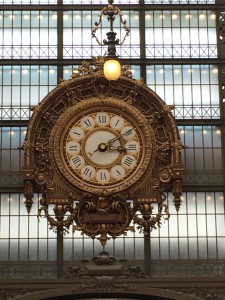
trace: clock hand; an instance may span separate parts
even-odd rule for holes
[[[109,146],[108,150],[110,151],[114,150],[118,150],[119,152],[123,152],[124,150],[124,152],[128,150],[128,149],[122,146],[114,147],[110,145]]]
[[[105,152],[107,150],[118,150],[119,152],[126,151],[127,149],[121,146],[120,146],[113,148],[112,149],[112,144],[121,137],[125,135],[125,136],[130,134],[132,132],[133,128],[132,128],[128,130],[124,133],[109,140],[105,143],[100,143],[97,148],[93,151],[88,153],[90,156],[91,157],[94,153],[98,151],[103,152]]]
[[[106,143],[100,143],[97,148],[97,149],[94,150],[94,151],[87,153],[90,154],[90,158],[95,152],[99,151],[102,152],[106,152],[104,151],[108,150],[108,146],[110,146]]]
[[[120,138],[121,137],[125,135],[125,136],[130,134],[132,132],[133,128],[130,129],[125,132],[126,133],[120,134],[120,135],[115,137],[115,138],[108,140],[108,143],[107,141],[106,145],[110,145]]]
[[[90,156],[91,157],[94,153],[98,151],[100,149],[96,148],[98,149],[93,150],[95,151],[89,152],[88,153]]]

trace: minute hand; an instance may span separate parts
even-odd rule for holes
[[[115,137],[115,138],[108,140],[107,145],[109,145],[113,143],[121,137],[125,135],[125,136],[130,134],[132,132],[133,128],[130,129],[125,132],[126,133],[120,134],[120,135]]]

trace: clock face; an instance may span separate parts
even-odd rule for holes
[[[121,191],[127,189],[135,184],[148,169],[151,165],[154,144],[152,139],[153,133],[151,128],[147,121],[139,111],[125,102],[113,99],[94,99],[90,100],[86,100],[69,109],[62,116],[54,127],[53,134],[50,139],[50,143],[53,155],[52,157],[57,171],[67,182],[83,190],[99,194],[104,190],[105,193],[112,193]]]
[[[101,110],[92,113],[88,112],[75,122],[72,125],[66,133],[65,148],[64,146],[66,160],[72,173],[84,180],[93,184],[102,185],[112,184],[122,180],[135,170],[138,165],[141,155],[142,150],[141,143],[141,139],[137,130],[133,124],[125,118],[116,113],[108,112]]]

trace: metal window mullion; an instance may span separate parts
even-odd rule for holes
[[[178,255],[177,259],[179,260],[181,259],[180,254],[180,230],[179,217],[178,213],[174,216],[176,216],[177,224],[177,243],[178,251]]]
[[[212,128],[216,126],[212,126],[209,128],[211,128],[210,132],[212,144],[212,162],[214,172],[215,170],[215,166],[214,151],[215,147],[214,146],[214,136],[213,131],[214,129]]]
[[[195,135],[194,134],[195,130],[194,127],[196,126],[192,126],[193,134],[193,151],[194,149],[193,154],[193,160],[194,162],[193,167],[195,172],[196,170],[196,154],[195,150],[199,148],[200,147],[196,147],[195,144]]]
[[[63,10],[59,9],[57,11],[57,48],[57,59],[58,61],[62,61],[63,59],[63,51],[64,47],[63,42],[63,29],[64,31],[63,22]],[[63,65],[61,64],[60,63],[57,67],[57,83],[59,83],[60,79],[64,78],[63,77]],[[72,22],[73,22],[73,18],[72,17]],[[72,29],[73,27],[73,23],[72,24]]]
[[[209,65],[207,66],[208,70],[208,82],[210,97],[210,109],[211,109],[213,105],[212,104],[212,95],[211,84],[212,86],[211,81],[211,75],[210,66]]]
[[[187,192],[186,196],[187,194],[186,207],[187,223],[187,249],[188,259],[190,259],[190,239],[189,230],[190,232],[189,227],[189,218],[188,203],[188,196],[189,196]]]
[[[199,255],[200,251],[199,242],[199,233],[198,218],[198,195],[195,191],[195,197],[196,201],[195,204],[196,202],[195,209],[195,214],[196,224],[197,240],[197,259],[200,259]]]
[[[145,19],[145,15],[146,11],[144,10],[140,10],[139,13],[139,26],[140,44],[140,59],[143,60],[146,58],[146,41],[145,37],[146,33]],[[144,79],[144,82],[146,82],[146,77],[147,79],[146,72],[146,64],[142,64],[140,67],[140,77]],[[154,21],[154,11],[153,13],[153,23]],[[131,40],[130,43],[132,44]],[[154,31],[153,34],[154,36]]]
[[[209,258],[209,245],[208,230],[208,223],[207,214],[208,216],[207,209],[207,201],[206,192],[204,192],[205,205],[205,209],[206,223],[206,237],[207,241],[206,245],[207,243],[206,247],[207,261]]]
[[[39,44],[37,46],[39,49],[39,56],[38,54],[39,57],[37,58],[42,59],[40,57],[41,43],[40,45],[41,35],[41,30],[40,23],[41,17],[40,19],[41,13],[40,9],[38,12],[39,12],[38,21],[38,30],[39,40]],[[32,49],[32,44],[31,47]]]
[[[215,211],[215,231],[216,247],[216,258],[217,260],[219,255],[218,246],[218,237],[217,222],[217,212],[216,208],[217,202],[216,194],[217,193],[213,192],[214,198],[213,196]]]

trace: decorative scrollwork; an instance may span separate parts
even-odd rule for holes
[[[47,203],[45,199],[41,197],[40,202],[41,207],[38,211],[38,217],[41,217],[43,212],[45,217],[46,217],[50,225],[50,229],[56,230],[57,228],[61,229],[62,232],[64,232],[68,233],[70,231],[68,230],[72,223],[73,223],[76,211],[71,206],[66,204],[64,205],[59,204],[54,206],[53,210],[55,214],[55,218],[49,212]],[[65,218],[65,216],[68,211],[71,214]]]
[[[77,212],[75,216],[75,223],[78,224],[73,226],[73,231],[80,230],[84,232],[88,235],[93,238],[97,237],[100,241],[103,247],[106,245],[107,240],[111,239],[107,236],[109,235],[113,238],[126,233],[126,231],[130,230],[134,231],[134,228],[129,225],[131,221],[131,215],[132,217],[131,209],[129,203],[124,201],[125,200],[123,196],[118,194],[108,196],[103,194],[99,196],[87,194],[80,203],[76,207]]]
[[[97,43],[102,46],[106,45],[107,43],[107,41],[103,40],[103,44],[102,42],[100,42],[95,33],[99,28],[100,24],[102,23],[102,19],[103,15],[108,16],[108,21],[110,21],[110,32],[114,31],[113,30],[113,22],[115,18],[115,15],[119,15],[120,19],[120,23],[122,24],[123,28],[125,31],[125,35],[122,41],[119,44],[119,40],[116,41],[117,46],[118,45],[122,45],[124,42],[127,36],[129,36],[130,29],[127,27],[126,20],[123,20],[123,15],[118,7],[113,4],[114,0],[108,0],[109,4],[108,6],[103,8],[100,13],[98,23],[96,20],[94,28],[92,30],[92,37],[96,39]]]
[[[148,234],[148,232],[161,226],[162,222],[162,217],[164,220],[168,220],[170,216],[167,205],[163,203],[166,199],[166,197],[163,193],[162,196],[161,194],[162,200],[160,204],[156,199],[152,198],[154,199],[141,198],[137,200],[137,203],[134,209],[136,213],[133,217],[134,223],[138,224],[138,230],[139,228],[141,232]],[[155,212],[153,211],[156,210]]]
[[[111,265],[115,263],[116,262],[116,258],[111,255],[107,252],[105,251],[101,251],[103,252],[100,252],[98,256],[93,257],[91,261],[95,264],[98,265]]]

